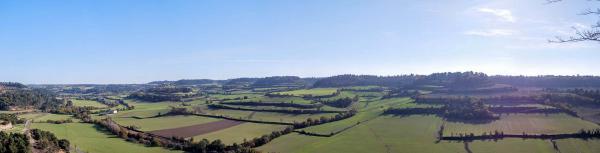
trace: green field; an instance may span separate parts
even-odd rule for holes
[[[303,89],[290,91],[280,92],[276,92],[275,94],[287,95],[298,96],[312,95],[313,96],[323,96],[330,95],[334,94],[337,90],[337,88],[315,88],[313,89]]]
[[[96,128],[93,124],[77,123],[56,124],[42,123],[34,123],[31,128],[36,128],[52,132],[59,138],[69,140],[71,144],[72,148],[76,148],[84,152],[97,153],[145,153],[153,153],[182,152],[180,151],[174,151],[168,150],[158,147],[145,147],[144,145],[130,142],[128,142],[116,136],[105,130]]]
[[[306,152],[338,152],[353,153],[376,152],[410,153],[423,152],[436,152],[453,153],[464,152],[463,145],[458,143],[442,142],[436,144],[435,132],[442,123],[442,119],[434,116],[414,116],[402,117],[382,116],[364,123],[332,137],[319,137],[307,136],[296,134],[289,134],[276,139],[264,146],[259,147],[258,149],[267,152],[289,152],[293,153],[297,152],[301,153]]]
[[[300,97],[274,97],[260,96],[256,96],[258,97],[247,98],[249,99],[232,100],[228,100],[224,102],[256,102],[275,103],[279,103],[283,102],[286,103],[305,104],[312,104],[316,103],[316,102],[309,100],[304,99]]]
[[[135,106],[135,109],[131,110],[121,111],[116,114],[112,115],[114,117],[139,117],[143,118],[155,116],[159,114],[159,113],[163,114],[169,112],[171,108],[169,107],[186,107],[190,108],[194,106],[202,105],[206,104],[204,100],[196,100],[189,102],[185,102],[185,104],[189,104],[191,106],[183,106],[181,102],[153,102],[155,103],[126,100],[126,102],[130,104],[131,105]]]
[[[239,125],[238,125],[217,131],[206,134],[195,136],[193,137],[196,141],[204,139],[212,140],[219,139],[225,144],[242,143],[244,139],[249,140],[254,138],[259,137],[265,134],[269,134],[274,131],[278,131],[282,130],[287,126],[283,125],[260,124],[254,123],[244,123]]]
[[[306,128],[302,129],[302,130],[313,133],[328,134],[332,132],[340,131],[345,128],[356,124],[362,122],[375,118],[383,113],[384,109],[391,106],[400,107],[406,107],[413,106],[412,100],[407,98],[393,98],[379,101],[371,102],[368,106],[366,102],[365,102],[363,107],[359,107],[359,112],[354,116],[350,118],[343,120],[325,124]]]
[[[452,122],[447,122],[444,133],[445,135],[449,135],[453,133],[468,133],[481,134],[484,132],[488,132],[496,130],[501,131],[507,134],[520,134],[524,132],[531,134],[549,134],[572,133],[577,132],[582,129],[593,129],[600,128],[600,126],[590,122],[564,114],[550,114],[546,115],[542,114],[513,114],[511,115],[503,115],[500,120],[493,121],[492,123],[482,124],[472,124]]]
[[[71,102],[72,100],[74,106],[90,106],[100,108],[104,108],[108,107],[108,106],[97,101],[91,100],[85,100],[71,99]]]
[[[379,86],[354,86],[350,87],[345,87],[341,89],[350,90],[368,90],[382,88]]]
[[[561,140],[556,140],[557,146],[558,144],[558,149],[563,153],[596,153],[600,151],[600,140],[590,140],[570,139],[563,139]]]
[[[348,152],[346,153],[379,152],[408,153],[428,153],[432,152],[449,153],[462,153],[466,152],[464,143],[441,141],[443,142],[436,143],[435,133],[444,120],[434,116],[412,116],[404,117],[382,116],[361,124],[337,135],[330,137],[321,137],[307,136],[294,133],[286,135],[276,139],[264,146],[259,147],[258,149],[266,152],[290,152],[294,153],[313,152]],[[469,149],[475,153],[495,153],[499,152],[522,153],[556,153],[550,141],[545,140],[503,139],[496,141],[476,141],[469,143]],[[592,140],[586,141],[578,139],[557,140],[558,146],[562,153],[593,153],[597,152],[600,146],[600,140]]]
[[[319,100],[326,101],[332,101],[345,98],[352,98],[356,96],[357,95],[353,93],[355,92],[347,91],[341,91],[340,94],[337,95],[332,97],[326,98],[322,98]]]
[[[257,98],[263,96],[263,94],[244,93],[243,93],[241,94],[212,94],[208,97],[219,99],[237,99],[235,98],[243,99],[244,97],[249,98]]]
[[[35,122],[44,122],[48,120],[61,120],[72,119],[73,121],[77,121],[77,119],[72,117],[72,115],[59,114],[41,113],[27,113],[29,114],[25,114],[19,115],[20,118],[31,119]]]
[[[218,115],[235,118],[242,119],[247,119],[259,121],[263,121],[284,122],[289,123],[306,121],[306,119],[311,118],[315,119],[325,115],[329,117],[334,116],[338,113],[309,114],[290,114],[284,113],[264,112],[244,111],[240,110],[220,109],[209,109],[204,111],[205,113],[211,115]]]
[[[534,140],[512,139],[504,139],[496,142],[492,141],[476,141],[469,143],[469,147],[473,152],[478,153],[500,153],[498,152],[507,153],[555,153],[555,152],[550,141],[544,140]],[[565,153],[576,153],[574,152],[562,152]]]
[[[29,119],[33,119],[41,117],[47,115],[47,113],[28,113],[24,114],[18,115],[19,118]]]

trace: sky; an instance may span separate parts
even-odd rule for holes
[[[586,28],[599,20],[598,16],[583,16],[577,14],[589,8],[600,8],[600,3],[586,0],[575,0],[552,4],[546,4],[545,0],[472,0],[438,1],[429,0],[415,1],[387,0],[293,0],[143,0],[2,0],[0,6],[0,81],[10,81],[31,84],[72,83],[144,83],[157,80],[197,79],[201,78],[218,79],[290,75],[306,77],[323,77],[341,74],[365,74],[378,75],[423,74],[450,71],[476,71],[490,74],[521,75],[600,75],[600,43],[590,42],[557,44],[547,42],[557,36],[568,36],[574,33],[573,28]]]

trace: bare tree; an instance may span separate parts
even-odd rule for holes
[[[575,27],[571,27],[574,29],[575,33],[574,35],[567,38],[556,36],[556,38],[552,40],[549,40],[549,42],[556,43],[574,42],[587,41],[591,41],[600,42],[600,22],[599,20],[596,24],[592,25],[588,28],[584,29]],[[581,13],[578,14],[581,15],[589,15],[596,16],[600,17],[600,8],[592,9],[587,8],[587,10]],[[562,0],[545,0],[549,3],[554,3],[564,1]],[[587,0],[590,1],[595,1],[600,2],[600,0]]]

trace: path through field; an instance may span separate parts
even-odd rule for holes
[[[41,153],[44,151],[42,150],[36,149],[34,146],[36,143],[34,139],[33,139],[29,130],[31,123],[32,119],[30,119],[26,121],[23,131],[26,135],[29,142],[30,146],[29,146],[32,153]]]
[[[384,142],[378,134],[377,136],[377,133],[370,127],[368,127],[369,130],[374,136],[378,142],[384,144],[385,149],[386,147],[386,152],[389,153],[391,153],[391,149],[389,145],[385,143],[385,140]]]

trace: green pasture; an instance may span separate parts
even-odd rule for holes
[[[148,153],[169,153],[182,152],[180,151],[174,151],[165,149],[158,147],[145,147],[144,145],[135,143],[129,142],[114,135],[102,128],[97,127],[93,124],[79,123],[54,124],[46,123],[33,123],[31,128],[36,128],[54,133],[59,138],[69,140],[72,148],[76,148],[82,152],[99,153]]]
[[[287,126],[283,125],[262,124],[254,123],[245,123],[238,125],[217,131],[201,135],[195,136],[193,138],[196,142],[203,139],[207,139],[211,141],[213,140],[220,139],[223,143],[228,144],[238,143],[239,144],[245,140],[243,139],[250,140],[257,137],[261,137],[262,135],[269,134],[274,131],[279,131],[283,130]]]

